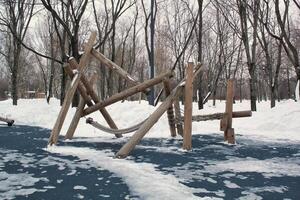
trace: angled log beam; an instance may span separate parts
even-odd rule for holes
[[[149,117],[144,123],[134,134],[124,146],[117,152],[116,157],[119,158],[124,158],[128,156],[129,154],[142,139],[151,128],[167,110],[169,108],[177,94],[179,90],[180,86],[177,86],[165,100]]]
[[[86,103],[83,97],[81,95],[80,99],[79,104],[74,115],[70,125],[65,136],[65,139],[72,139],[75,131],[77,127],[79,122],[84,108],[86,104]],[[94,85],[95,82],[97,77],[96,78],[96,74],[93,74],[91,78],[90,83],[92,85]]]
[[[95,103],[96,104],[100,102],[100,99],[96,93],[93,88],[89,83],[85,75],[82,75],[81,77],[81,81],[85,88],[87,93],[89,94],[92,99]],[[99,108],[99,109],[103,116],[106,121],[110,127],[110,128],[114,129],[118,129],[118,128],[108,112],[105,108]],[[69,62],[72,69],[76,69],[78,66],[78,65],[75,59],[70,59]],[[118,134],[114,135],[118,138],[122,137],[122,135]],[[93,104],[90,106],[89,107],[93,106]]]
[[[173,74],[172,70],[167,72],[162,74],[152,79],[146,81],[128,89],[114,95],[109,98],[98,103],[93,106],[90,107],[85,109],[83,115],[84,116],[85,116],[94,112],[99,109],[103,108],[114,103],[130,96],[139,92],[141,92],[150,87],[159,83],[163,81],[165,77],[171,77]]]
[[[92,33],[85,47],[85,50],[83,55],[80,60],[78,71],[77,75],[73,78],[71,85],[71,86],[68,90],[61,109],[54,126],[51,133],[48,143],[49,145],[56,144],[58,140],[58,137],[65,119],[67,113],[71,104],[74,95],[76,91],[80,81],[80,78],[84,69],[86,68],[90,53],[96,38],[96,32],[92,32]]]
[[[126,80],[127,80],[130,86],[135,86],[141,83],[136,80],[127,72],[115,63],[113,62],[104,55],[96,50],[94,49],[93,48],[91,53],[93,56],[95,58],[105,65],[106,66],[117,73]],[[148,90],[146,90],[142,92],[145,92],[146,94],[150,91]]]

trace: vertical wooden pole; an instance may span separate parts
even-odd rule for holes
[[[228,143],[234,144],[235,142],[234,130],[232,127],[232,118],[233,106],[234,88],[234,82],[231,78],[227,83],[227,89],[226,102],[226,106],[225,111],[226,115],[225,115],[227,119],[222,119],[227,121],[226,126],[224,133],[224,138],[225,142],[227,139]]]
[[[191,150],[192,146],[192,135],[191,137],[192,129],[192,105],[193,85],[193,70],[194,64],[191,62],[189,62],[186,69],[186,75],[185,92],[185,96],[184,115],[184,126],[183,145],[183,149],[187,150]]]
[[[175,120],[173,106],[173,104],[171,104],[167,111],[168,122],[169,124],[171,135],[172,137],[176,137],[176,133]],[[163,82],[165,90],[166,97],[170,95],[171,92],[170,79],[165,79]]]

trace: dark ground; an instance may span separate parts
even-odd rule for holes
[[[252,140],[237,136],[239,145],[233,146],[223,144],[221,135],[214,134],[210,135],[193,135],[193,152],[180,152],[181,141],[177,139],[144,139],[139,147],[128,157],[138,163],[143,162],[156,164],[161,172],[170,173],[180,178],[183,183],[189,187],[204,189],[194,194],[200,197],[208,196],[229,199],[236,199],[247,196],[247,199],[300,199],[300,170],[298,176],[285,175],[275,176],[257,172],[208,171],[207,166],[212,163],[224,161],[234,158],[238,159],[251,158],[260,160],[273,159],[286,160],[294,160],[296,165],[300,165],[300,144],[289,141],[285,143],[269,143]],[[29,186],[16,183],[11,187],[15,191],[32,188],[40,190],[26,196],[15,196],[16,199],[81,199],[84,195],[84,199],[139,199],[139,197],[131,195],[127,185],[121,178],[108,171],[93,167],[85,168],[80,165],[85,162],[73,156],[66,156],[50,153],[44,150],[50,131],[44,128],[14,125],[10,127],[0,124],[0,195],[0,199],[6,199],[10,197],[4,184],[7,180],[1,174],[5,172],[9,174],[27,173],[36,178],[45,177],[33,185]],[[67,143],[61,142],[57,145],[69,145],[79,147],[87,147],[100,150],[111,149],[116,153],[123,143],[118,142],[112,143],[105,142],[92,143],[77,140]],[[234,188],[225,185],[226,180],[239,186]],[[73,189],[78,185],[86,186],[85,190]],[[269,188],[284,188],[284,191],[265,189]],[[76,173],[72,174],[72,167],[76,166]],[[251,190],[251,188],[265,188],[258,190]],[[168,151],[173,148],[177,152]],[[161,149],[168,149],[167,152]]]

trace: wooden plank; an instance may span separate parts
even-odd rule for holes
[[[14,122],[14,120],[6,118],[0,117],[0,121],[2,121],[6,123],[7,123],[8,126],[12,126]]]
[[[187,66],[186,73],[185,95],[184,115],[184,126],[183,145],[183,149],[187,150],[191,150],[192,146],[192,135],[191,137],[192,131],[192,112],[193,84],[193,63],[189,62]]]
[[[176,137],[176,131],[175,120],[174,113],[173,104],[171,104],[167,111],[167,114],[169,126],[171,134],[172,137]],[[171,91],[170,81],[169,79],[165,79],[163,82],[165,91],[166,97],[170,95]]]
[[[77,127],[79,122],[84,108],[86,104],[84,99],[81,95],[80,99],[79,104],[74,115],[70,125],[65,136],[65,139],[72,139],[75,131]],[[95,83],[96,79],[96,74],[93,74],[92,78],[91,76],[90,84],[93,85]]]
[[[227,128],[224,133],[224,139],[225,141],[228,140],[228,129],[232,129],[232,127],[233,105],[234,87],[234,83],[232,79],[229,79],[227,83],[227,88],[226,103],[225,112],[227,115]],[[231,140],[231,142],[232,142],[234,143],[235,142]]]
[[[160,106],[153,112],[145,122],[134,134],[124,146],[117,152],[116,157],[119,158],[124,158],[128,156],[129,154],[141,140],[155,123],[156,123],[163,114],[169,108],[172,103],[172,102],[177,94],[179,87],[176,87]]]
[[[56,121],[51,133],[48,143],[49,145],[56,144],[58,140],[58,136],[60,132],[65,119],[67,113],[71,104],[72,100],[78,86],[82,72],[86,67],[91,49],[92,49],[94,42],[96,38],[96,32],[92,32],[92,33],[85,47],[85,50],[83,55],[80,60],[77,76],[73,78],[71,85],[67,92],[62,106],[59,114]]]
[[[95,103],[96,104],[100,102],[100,99],[96,93],[93,88],[89,83],[87,79],[84,74],[82,74],[81,79],[81,81],[86,90],[86,92],[90,95],[92,99]],[[103,107],[96,110],[100,110],[101,113],[104,118],[110,127],[110,128],[114,129],[118,129],[114,121],[111,117],[107,110]],[[78,66],[78,65],[75,59],[70,59],[69,62],[72,69],[76,69]],[[118,138],[122,137],[122,135],[118,134],[114,135]],[[90,107],[94,106],[94,104],[90,105],[88,104],[89,108]]]
[[[83,115],[84,116],[85,116],[94,112],[99,109],[103,108],[114,103],[130,96],[139,92],[143,91],[148,88],[161,82],[162,82],[165,77],[169,77],[172,76],[173,72],[172,71],[168,71],[168,72],[162,74],[152,79],[146,81],[128,89],[116,94],[111,96],[111,97],[96,104],[95,105],[85,109]]]

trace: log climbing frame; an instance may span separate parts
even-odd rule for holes
[[[167,71],[159,75],[152,79],[147,80],[142,83],[138,82],[129,74],[115,63],[111,61],[102,54],[93,48],[97,34],[93,31],[84,48],[84,52],[80,59],[79,64],[72,56],[64,66],[64,70],[72,80],[70,87],[67,91],[64,101],[51,133],[48,143],[50,145],[56,144],[72,100],[76,91],[80,93],[80,101],[66,134],[64,139],[72,139],[79,122],[80,118],[84,117],[94,112],[99,111],[106,121],[110,128],[105,127],[89,118],[85,121],[93,126],[109,133],[115,134],[116,137],[122,137],[122,134],[135,131],[128,141],[116,154],[116,158],[126,158],[135,147],[160,118],[165,113],[167,113],[168,120],[171,136],[175,137],[177,134],[183,136],[183,149],[190,150],[192,147],[192,121],[202,121],[216,119],[221,119],[221,130],[224,131],[224,137],[229,143],[234,143],[234,130],[232,127],[232,118],[237,117],[245,117],[251,115],[251,111],[233,112],[233,81],[229,79],[227,90],[227,97],[225,113],[219,113],[203,116],[192,116],[192,106],[193,82],[198,73],[203,69],[200,64],[194,66],[194,63],[188,63],[186,70],[186,76],[173,89],[171,86],[171,80],[174,75],[172,70]],[[106,107],[124,99],[128,97],[142,92],[148,94],[149,88],[162,83],[166,98],[147,119],[136,125],[127,129],[119,129],[106,109]],[[101,100],[93,88],[96,76],[95,73],[89,80],[84,73],[89,64],[91,56],[103,64],[103,66],[112,70],[127,81],[129,88],[117,93],[106,99]],[[180,96],[184,96],[184,116],[181,115],[179,99]]]

